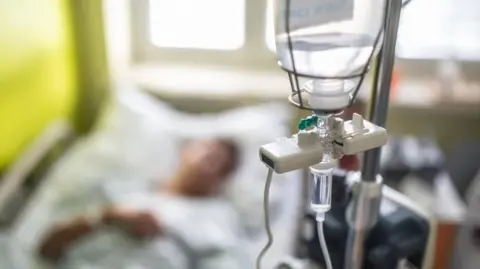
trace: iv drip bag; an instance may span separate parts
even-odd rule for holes
[[[329,99],[336,104],[325,107],[325,109],[344,108],[348,105],[352,91],[358,90],[355,86],[347,85],[344,80],[363,77],[367,70],[368,64],[381,45],[381,35],[383,27],[386,0],[275,0],[275,30],[276,52],[279,63],[284,70],[295,76],[314,79],[307,90],[311,101],[309,106],[321,108],[330,103]],[[334,84],[339,85],[336,90],[331,89]],[[317,80],[328,80],[327,84]]]

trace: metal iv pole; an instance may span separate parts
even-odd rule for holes
[[[379,171],[381,148],[376,148],[365,153],[363,162],[362,173],[354,182],[352,187],[353,193],[352,201],[347,210],[346,217],[350,230],[347,243],[344,269],[359,269],[363,266],[364,246],[364,240],[369,231],[376,223],[379,213],[380,202],[382,197],[382,181]],[[386,6],[384,33],[384,42],[377,57],[377,63],[373,79],[373,86],[372,101],[368,109],[370,113],[369,120],[376,125],[384,127],[386,123],[392,75],[395,58],[395,49],[402,5],[402,0],[388,0]]]

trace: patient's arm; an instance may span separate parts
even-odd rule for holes
[[[122,228],[126,234],[136,239],[146,239],[154,237],[161,234],[161,228],[156,219],[148,212],[136,210],[130,210],[118,207],[106,209],[103,213],[100,221],[93,221],[85,217],[79,217],[75,218],[70,221],[57,224],[50,229],[40,244],[39,253],[41,257],[50,261],[55,262],[62,258],[63,254],[73,245],[90,234],[96,231],[103,226],[114,226]]]
[[[152,214],[147,211],[137,210],[133,210],[120,207],[107,209],[104,213],[102,221],[106,225],[112,225],[117,226],[121,228],[129,235],[134,238],[139,239],[146,239],[155,237],[162,234],[162,230],[160,225],[157,220]]]
[[[39,253],[41,257],[50,261],[55,262],[61,259],[66,250],[76,242],[93,232],[98,228],[100,223],[90,220],[85,217],[78,217],[70,221],[57,224],[50,229],[42,241],[39,248]]]

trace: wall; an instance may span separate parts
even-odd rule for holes
[[[58,0],[2,0],[0,4],[0,156],[0,171],[16,157],[27,144],[53,119],[69,117],[76,100],[75,81],[75,70],[72,52],[72,42],[70,25],[68,15],[68,5],[66,1]]]

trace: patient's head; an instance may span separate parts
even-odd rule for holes
[[[215,194],[235,168],[238,162],[238,151],[236,145],[232,142],[228,140],[216,139],[199,140],[188,143],[182,150],[180,160],[180,170],[178,176],[175,180],[175,188],[183,194],[197,196],[206,196]]]

